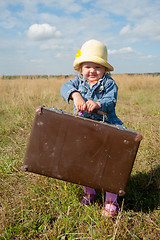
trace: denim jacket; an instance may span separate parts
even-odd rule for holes
[[[70,94],[74,91],[78,91],[81,95],[85,101],[85,102],[89,100],[97,101],[99,102],[101,106],[99,110],[105,113],[106,113],[105,116],[104,121],[113,124],[120,125],[124,124],[122,122],[117,116],[115,112],[115,108],[117,99],[118,88],[115,82],[111,77],[106,74],[105,74],[103,78],[99,80],[98,81],[91,89],[89,85],[82,75],[78,75],[78,76],[71,80],[70,80],[62,85],[61,92],[62,97],[69,103],[70,98]],[[93,113],[88,113],[84,111],[83,113],[83,117],[89,118],[102,121],[103,120],[103,116]],[[76,113],[76,109],[74,105],[74,113]]]

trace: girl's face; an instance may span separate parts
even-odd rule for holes
[[[84,62],[86,63],[82,63],[81,68],[81,72],[84,78],[89,82],[96,82],[101,78],[102,78],[105,72],[105,67],[99,64],[90,62]]]

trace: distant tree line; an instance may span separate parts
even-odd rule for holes
[[[68,78],[70,76],[74,76],[72,75],[3,75],[1,76],[0,77],[0,78],[5,80],[6,78],[6,80],[21,79],[42,79],[57,78]],[[124,74],[136,76],[134,75],[144,75],[159,76],[160,74],[160,72],[157,72],[153,73],[124,73]]]
[[[156,72],[154,73],[127,73],[127,75],[145,75],[158,76],[160,75],[160,72]]]
[[[63,77],[67,78],[70,76],[68,75],[3,75],[2,74],[1,79],[7,80],[20,79],[42,79],[57,78]]]

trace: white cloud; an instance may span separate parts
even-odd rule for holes
[[[81,0],[82,3],[88,3],[92,1],[93,0]]]
[[[120,32],[120,35],[127,34],[131,32],[131,29],[130,24],[128,24],[122,28]]]
[[[47,44],[42,44],[40,47],[41,50],[62,50],[64,47],[57,44],[53,44],[45,43]]]
[[[43,59],[31,59],[30,62],[33,63],[39,63],[43,61]]]
[[[146,19],[146,20],[144,23],[143,21],[138,24],[136,24],[135,28],[133,30],[133,34],[136,34],[140,36],[146,36],[150,37],[150,39],[157,41],[159,41],[160,39],[160,26],[159,21],[158,21],[155,19]]]
[[[56,58],[61,58],[63,56],[62,53],[57,53],[56,56]]]
[[[123,54],[135,52],[131,47],[124,47],[126,48],[122,48],[118,50],[108,50],[108,51],[110,55],[117,54]]]
[[[144,55],[140,57],[143,59],[152,59],[156,58],[156,57],[152,55],[148,55],[144,56]]]
[[[143,0],[139,1],[139,0],[130,1],[128,5],[128,0],[120,0],[122,1],[116,0],[97,0],[94,5],[99,2],[99,6],[102,10],[102,12],[106,10],[112,15],[113,13],[113,17],[118,17],[118,21],[122,15],[123,16],[123,20],[122,22],[116,21],[120,23],[119,24],[123,23],[123,27],[121,28],[120,33],[123,36],[130,37],[136,39],[136,41],[140,41],[146,38],[147,36],[150,40],[159,41],[160,39],[160,13],[159,15],[160,9],[160,1],[158,0],[153,1],[151,0]]]
[[[159,41],[160,39],[160,25],[158,21],[154,19],[146,19],[145,21],[141,21],[136,24],[131,28],[130,24],[128,24],[121,29],[120,34],[121,35],[132,36],[130,37],[136,36],[137,38],[137,40],[143,38],[148,37],[153,40],[155,41]]]
[[[62,35],[60,31],[56,30],[56,27],[54,26],[52,26],[48,24],[34,24],[30,26],[27,32],[28,37],[35,40],[43,40],[53,38],[61,37],[61,35]]]

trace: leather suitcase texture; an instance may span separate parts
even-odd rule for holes
[[[26,152],[22,168],[22,170],[74,183],[119,194],[121,196],[125,194],[125,189],[127,185],[134,162],[140,142],[142,138],[141,134],[133,130],[121,126],[117,126],[84,118],[83,117],[67,113],[63,111],[54,108],[40,107],[36,112]]]

